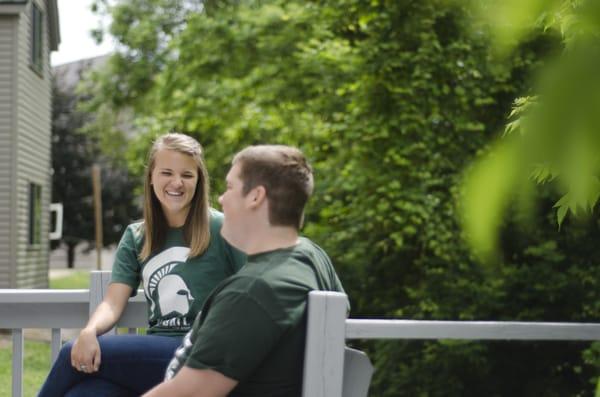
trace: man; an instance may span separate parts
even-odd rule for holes
[[[235,275],[224,281],[211,293],[194,325],[167,371],[167,380],[150,391],[144,396],[271,396],[292,397],[301,395],[303,363],[306,328],[306,303],[308,292],[312,290],[344,291],[326,253],[309,240],[299,236],[305,205],[313,189],[312,171],[302,153],[297,148],[275,145],[249,146],[235,156],[226,179],[227,189],[219,199],[224,213],[224,221],[221,233],[228,242],[248,255],[247,264]]]

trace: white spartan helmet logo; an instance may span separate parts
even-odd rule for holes
[[[190,292],[182,278],[178,275],[167,275],[158,280],[157,290],[158,288],[159,305],[160,313],[164,316],[175,312],[181,314],[187,314],[190,308],[190,302],[193,300]]]
[[[146,287],[146,293],[148,298],[151,302],[151,312],[155,313],[157,303],[160,311],[159,316],[178,315],[184,315],[189,312],[191,303],[194,299],[185,282],[178,274],[170,274],[175,267],[185,262],[190,249],[185,247],[174,247],[164,251],[149,261],[144,268],[143,273],[144,283]],[[157,300],[155,300],[153,296],[156,290]]]

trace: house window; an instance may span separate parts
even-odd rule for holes
[[[29,220],[28,241],[30,245],[36,245],[41,243],[42,203],[42,189],[40,185],[33,183],[29,183]]]
[[[43,16],[42,12],[35,2],[32,3],[32,8],[31,53],[31,65],[34,70],[41,74],[43,70]]]

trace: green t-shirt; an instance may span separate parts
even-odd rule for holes
[[[196,257],[188,258],[189,248],[184,241],[182,228],[172,228],[168,230],[164,247],[145,261],[141,263],[138,257],[143,245],[143,222],[135,223],[128,226],[119,244],[113,265],[111,282],[123,283],[132,287],[135,295],[141,281],[148,303],[149,333],[164,335],[182,335],[189,331],[207,296],[221,281],[237,272],[245,264],[245,255],[228,244],[220,235],[223,217],[219,211],[210,210],[210,242],[206,252]]]
[[[306,238],[301,238],[298,244],[292,247],[249,256],[246,265],[235,275],[222,282],[208,297],[202,312],[167,370],[167,377],[171,377],[180,369],[182,361],[190,368],[215,370],[240,382],[231,396],[279,396],[292,397],[301,395],[304,350],[306,333],[306,305],[308,293],[312,290],[344,291],[327,254],[319,247]]]

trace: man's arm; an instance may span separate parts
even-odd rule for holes
[[[142,396],[145,397],[225,397],[234,389],[238,382],[225,376],[219,372],[208,369],[195,369],[184,366],[173,379],[164,382],[158,385]]]

